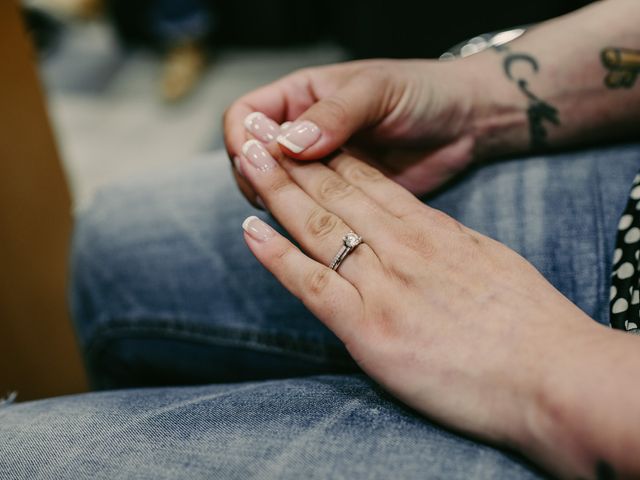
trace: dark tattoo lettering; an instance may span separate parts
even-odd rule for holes
[[[604,80],[605,86],[610,89],[615,89],[624,88],[628,89],[634,86],[637,78],[640,73],[640,51],[621,48],[609,47],[601,51],[601,61],[605,68],[609,71]]]
[[[526,78],[515,76],[513,70],[514,65],[521,63],[529,66],[533,75],[536,75],[540,69],[538,61],[531,55],[524,53],[512,53],[508,46],[503,45],[498,48],[493,48],[498,52],[506,55],[503,62],[503,67],[506,77],[516,84],[521,92],[527,97],[529,104],[527,111],[529,126],[531,149],[543,149],[547,147],[547,130],[545,122],[560,126],[559,113],[555,107],[541,99],[530,90],[529,86],[529,82]]]

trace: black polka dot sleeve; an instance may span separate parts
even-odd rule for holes
[[[619,221],[616,245],[613,260],[612,281],[610,293],[610,323],[613,328],[621,329],[636,334],[640,334],[640,219],[640,173],[635,178],[630,193],[628,202],[624,212]]]

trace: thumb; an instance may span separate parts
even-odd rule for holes
[[[351,80],[331,95],[321,99],[310,107],[292,124],[278,136],[277,140],[282,150],[289,156],[302,160],[313,160],[325,157],[345,144],[351,136],[363,129],[380,121],[385,109],[381,107],[387,95],[384,95],[382,82],[371,77],[353,76]]]

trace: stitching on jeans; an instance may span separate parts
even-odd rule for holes
[[[288,355],[320,363],[328,362],[344,366],[354,366],[354,362],[348,355],[344,349],[327,345],[321,345],[321,342],[310,339],[296,338],[281,332],[275,333],[269,333],[239,329],[193,325],[186,326],[182,323],[163,320],[149,320],[145,320],[145,325],[134,325],[128,320],[112,320],[106,325],[97,326],[91,334],[95,339],[86,343],[86,351],[88,356],[101,356],[108,344],[125,336],[142,338],[149,336],[165,339],[177,339],[198,342],[214,346],[236,347],[251,349],[262,352]]]

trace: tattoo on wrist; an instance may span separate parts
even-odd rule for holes
[[[503,66],[504,72],[508,79],[516,84],[521,93],[527,98],[529,104],[527,111],[529,126],[531,148],[535,150],[543,149],[548,147],[547,138],[548,136],[545,122],[558,126],[560,125],[559,114],[558,110],[551,104],[544,101],[534,94],[529,87],[529,80],[524,76],[516,76],[513,72],[513,67],[519,63],[528,65],[531,72],[536,75],[540,69],[538,61],[531,54],[511,52],[508,46],[503,45],[498,48],[493,48],[498,52],[505,55],[503,62]]]
[[[624,88],[628,89],[634,86],[637,78],[640,73],[640,50],[609,47],[602,50],[601,55],[601,60],[603,65],[608,71],[604,81],[605,86],[610,89],[615,89]]]

